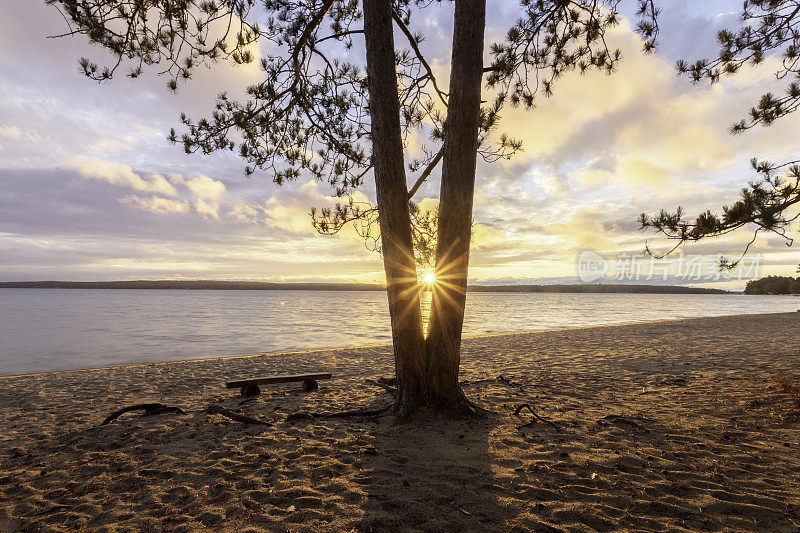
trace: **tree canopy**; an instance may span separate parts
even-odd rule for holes
[[[134,79],[149,67],[166,77],[169,90],[176,91],[198,68],[222,61],[244,64],[258,61],[264,80],[247,88],[244,100],[220,93],[210,117],[196,119],[181,114],[182,127],[171,131],[168,140],[181,145],[187,153],[210,153],[221,150],[237,151],[245,163],[245,174],[262,173],[279,185],[305,175],[328,183],[341,201],[334,208],[312,209],[312,226],[322,234],[335,234],[351,222],[370,248],[381,251],[376,206],[352,197],[373,169],[370,144],[369,89],[363,44],[363,10],[359,0],[317,0],[310,2],[279,0],[45,0],[60,9],[70,27],[63,35],[84,35],[113,55],[107,66],[84,58],[79,63],[85,75],[94,80],[105,82],[123,70]],[[479,155],[488,162],[510,157],[522,148],[522,143],[498,131],[500,117],[505,106],[533,107],[536,95],[552,95],[555,81],[566,72],[596,70],[612,73],[621,57],[620,50],[608,48],[604,33],[620,23],[619,0],[526,0],[520,3],[520,17],[508,30],[504,40],[490,44],[491,64],[485,66],[487,97],[480,114]],[[418,262],[431,267],[437,231],[435,211],[422,211],[412,198],[441,161],[448,95],[423,52],[425,35],[413,30],[427,9],[440,3],[428,0],[400,0],[392,2],[393,20],[404,42],[395,52],[403,139],[415,134],[426,140],[410,157],[408,172],[418,174],[409,187],[410,206]],[[635,0],[644,51],[654,50],[659,9],[653,0]]]
[[[760,65],[770,56],[779,58],[780,64],[775,76],[786,83],[784,95],[765,93],[749,111],[749,115],[730,126],[732,134],[740,134],[758,125],[769,126],[779,119],[797,110],[800,105],[800,0],[744,0],[738,28],[720,30],[717,35],[719,50],[715,58],[696,60],[693,64],[682,60],[677,63],[678,72],[687,75],[694,84],[706,81],[713,84],[728,76],[738,74],[744,66]],[[640,224],[643,229],[652,229],[678,242],[668,253],[685,243],[723,235],[744,227],[755,227],[753,238],[746,246],[742,256],[748,251],[760,232],[770,232],[783,237],[789,246],[794,241],[785,234],[788,228],[800,215],[793,207],[800,202],[800,160],[778,163],[753,158],[751,164],[757,178],[740,191],[740,198],[732,204],[723,206],[720,213],[709,210],[692,219],[684,219],[684,211],[680,206],[673,211],[662,210],[654,216],[641,214]],[[740,260],[722,259],[720,267],[734,268]]]
[[[171,131],[169,140],[181,144],[187,153],[236,149],[245,162],[245,173],[263,172],[280,184],[304,174],[329,183],[337,196],[345,198],[332,209],[312,210],[312,223],[320,233],[335,234],[352,221],[371,249],[380,250],[376,206],[351,198],[372,169],[368,104],[369,94],[362,43],[364,13],[358,0],[318,0],[311,2],[277,0],[45,0],[59,8],[71,27],[64,35],[82,34],[112,53],[113,60],[106,66],[82,58],[80,65],[86,76],[99,81],[111,79],[123,66],[130,77],[138,77],[149,65],[168,78],[167,86],[174,91],[201,66],[220,61],[249,64],[257,59],[256,45],[269,51],[259,60],[264,80],[248,88],[244,101],[220,94],[210,118],[193,119],[182,114],[183,132]],[[555,81],[566,72],[594,69],[612,73],[621,57],[620,51],[608,47],[604,34],[620,22],[619,0],[522,0],[519,19],[507,30],[505,39],[490,45],[492,63],[484,68],[490,101],[482,107],[478,152],[487,162],[509,157],[522,148],[521,142],[496,131],[502,110],[508,105],[532,107],[537,95],[552,95]],[[771,56],[781,59],[776,76],[787,83],[783,95],[767,92],[730,131],[738,134],[758,125],[767,126],[800,107],[800,0],[744,0],[738,26],[717,32],[718,52],[714,57],[677,61],[677,70],[695,83],[715,83]],[[439,3],[431,0],[394,0],[392,17],[406,44],[395,53],[404,139],[415,130],[429,140],[412,156],[408,171],[420,173],[408,191],[419,264],[431,264],[436,232],[436,212],[421,212],[413,197],[441,160],[448,96],[421,49],[426,36],[411,29],[425,9]],[[740,199],[719,212],[707,211],[692,219],[685,219],[683,208],[640,217],[641,228],[650,228],[682,243],[722,235],[748,225],[756,226],[754,238],[763,230],[785,236],[787,226],[796,219],[789,208],[800,201],[800,161],[776,163],[752,160],[758,178],[741,191]],[[661,9],[657,0],[636,0],[637,29],[647,53],[656,47]]]

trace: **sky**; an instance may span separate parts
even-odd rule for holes
[[[5,16],[0,19],[0,173],[0,281],[39,280],[200,279],[287,281],[383,282],[382,261],[351,231],[335,237],[317,235],[310,224],[309,209],[335,203],[328,186],[305,177],[279,187],[265,173],[244,177],[244,162],[233,153],[188,156],[165,139],[182,111],[195,118],[210,115],[215,95],[224,90],[234,96],[262,78],[257,66],[221,64],[202,69],[174,95],[166,89],[167,79],[150,72],[135,81],[124,77],[98,84],[79,73],[78,58],[85,56],[100,60],[109,57],[82,37],[48,38],[66,30],[59,12],[42,1],[0,0]],[[769,274],[793,275],[800,260],[797,251],[775,235],[759,237],[739,271],[722,274],[715,268],[719,256],[737,257],[752,235],[746,231],[692,245],[663,263],[642,254],[646,243],[661,251],[672,244],[638,229],[637,215],[682,205],[690,215],[731,202],[754,176],[748,165],[752,156],[779,162],[798,158],[800,113],[734,137],[727,131],[766,90],[780,91],[774,58],[715,85],[693,85],[675,73],[675,60],[712,56],[716,30],[735,25],[739,1],[675,1],[663,12],[659,50],[646,57],[627,17],[609,36],[610,45],[621,48],[624,58],[616,74],[567,75],[556,84],[554,97],[539,99],[534,110],[505,110],[500,129],[523,140],[523,152],[508,161],[478,164],[470,277],[472,283],[566,283],[579,281],[668,283],[740,288],[748,278]],[[422,47],[442,84],[446,86],[452,25],[452,4],[445,4],[415,19],[413,29],[427,34]],[[486,43],[499,40],[519,14],[519,2],[489,0]],[[423,206],[436,206],[439,181],[436,171],[419,192]],[[599,260],[604,277],[584,276],[586,259]],[[374,199],[374,187],[368,179],[363,194]]]

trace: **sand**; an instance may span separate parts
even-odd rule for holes
[[[182,531],[197,530],[254,531],[354,530],[359,531],[601,531],[623,529],[642,531],[798,531],[800,527],[800,404],[777,384],[781,377],[800,375],[800,313],[709,318],[483,337],[465,340],[462,369],[466,394],[496,414],[479,421],[452,421],[430,417],[409,425],[396,425],[392,419],[285,421],[287,415],[299,410],[324,411],[389,404],[390,394],[364,381],[392,374],[390,347],[377,346],[52,373],[0,379],[0,530]],[[335,373],[317,392],[303,393],[297,385],[270,385],[258,399],[246,401],[221,385],[227,379],[263,374],[322,370]],[[104,427],[98,425],[113,410],[139,402],[161,402],[190,412],[141,418],[131,413]],[[246,425],[202,412],[211,402],[269,422],[270,426]],[[514,407],[526,402],[558,429],[542,421],[518,430],[531,416],[513,417]]]

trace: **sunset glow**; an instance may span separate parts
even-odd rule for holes
[[[380,255],[370,251],[349,224],[335,237],[318,235],[310,225],[309,208],[331,208],[339,201],[330,188],[306,175],[279,188],[267,172],[245,179],[242,160],[222,154],[192,159],[164,140],[171,127],[179,127],[181,111],[195,118],[207,116],[218,93],[228,91],[234,99],[242,96],[246,87],[264,79],[257,61],[267,50],[255,49],[256,60],[248,65],[220,64],[180,87],[178,96],[166,94],[164,79],[149,71],[134,82],[123,77],[102,85],[89,84],[75,66],[85,50],[81,39],[46,39],[63,31],[63,19],[43,2],[14,3],[14,16],[0,22],[3,93],[15,96],[0,104],[0,178],[7,196],[0,200],[0,220],[5,238],[0,243],[0,264],[5,280],[211,279],[316,282],[385,283]],[[637,216],[680,205],[691,215],[731,200],[753,176],[748,165],[752,156],[787,162],[796,152],[799,114],[788,116],[768,128],[755,128],[745,135],[731,136],[728,130],[766,90],[782,91],[774,57],[716,85],[691,83],[674,73],[676,59],[694,60],[714,50],[716,31],[737,21],[720,2],[680,2],[682,8],[664,13],[665,30],[655,53],[644,56],[634,28],[635,12],[623,12],[623,23],[607,35],[611,47],[620,48],[624,59],[614,75],[565,73],[554,96],[538,100],[535,111],[506,111],[499,131],[523,140],[524,150],[508,161],[478,162],[470,272],[472,283],[575,283],[578,256],[588,249],[611,261],[621,254],[642,255],[646,239],[658,251],[670,245],[638,230]],[[422,49],[441,66],[449,63],[451,6],[426,10],[428,34]],[[796,268],[796,248],[787,248],[781,240],[759,236],[749,252],[761,255],[762,274],[792,274]],[[752,236],[745,231],[686,247],[686,254],[736,257]],[[486,43],[499,39],[516,16],[512,4],[491,3]],[[441,173],[437,168],[414,197],[423,210],[437,207]],[[373,179],[369,173],[354,201],[375,203]],[[682,32],[680,14],[686,11],[705,32]],[[418,157],[428,140],[411,134],[408,158]],[[34,117],[24,110],[38,108]]]

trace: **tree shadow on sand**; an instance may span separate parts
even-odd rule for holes
[[[500,417],[490,416],[480,420],[460,421],[430,417],[405,425],[386,425],[376,426],[362,463],[362,472],[355,481],[362,484],[366,496],[362,503],[363,517],[357,529],[361,531],[393,531],[415,529],[429,531],[467,531],[501,523],[508,514],[498,499],[488,491],[492,484],[492,466],[489,451],[490,436]]]

